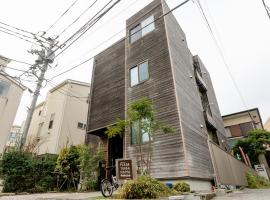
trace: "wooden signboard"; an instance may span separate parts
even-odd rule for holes
[[[116,159],[116,169],[117,179],[121,181],[122,180],[131,180],[135,178],[136,174],[136,170],[134,166],[135,162],[131,159]]]

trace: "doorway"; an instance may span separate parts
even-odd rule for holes
[[[123,158],[123,137],[118,135],[112,138],[108,139],[108,166],[116,166],[116,159]],[[116,173],[115,169],[112,171],[113,175],[116,175]]]

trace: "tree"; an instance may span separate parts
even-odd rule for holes
[[[77,189],[77,185],[79,181],[80,177],[80,167],[79,169],[80,163],[80,155],[79,150],[76,146],[72,146],[70,147],[66,147],[62,149],[61,150],[56,163],[55,172],[58,176],[58,188],[59,190],[64,189],[71,188],[72,184],[73,186],[75,191]]]
[[[131,103],[128,108],[128,116],[126,120],[117,119],[115,124],[111,125],[107,127],[107,131],[104,133],[110,138],[114,137],[117,135],[121,135],[125,132],[125,128],[129,127],[134,133],[136,137],[134,141],[137,145],[136,147],[137,153],[137,158],[138,168],[141,174],[144,173],[145,168],[145,173],[150,174],[150,169],[152,150],[153,135],[160,129],[163,133],[175,133],[174,129],[163,123],[158,121],[153,114],[155,113],[152,102],[149,98],[143,98],[138,100]],[[147,160],[144,159],[143,148],[143,137],[148,137]]]
[[[270,145],[270,132],[269,132],[265,130],[256,129],[258,130],[253,130],[248,133],[248,137],[243,139],[239,140],[233,148],[234,153],[236,153],[240,155],[240,151],[239,148],[240,146],[243,150],[249,157],[252,165],[259,164],[258,157],[260,154],[264,154],[266,153],[265,150],[266,150],[268,145]]]

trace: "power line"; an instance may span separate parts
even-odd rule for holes
[[[0,22],[0,24],[2,24],[9,27],[17,30],[20,31],[33,35],[34,34],[30,32],[22,29],[20,28],[18,28],[16,27],[3,22]]]
[[[81,37],[93,26],[107,13],[118,3],[122,0],[118,0],[112,5],[108,8],[102,13],[98,16],[96,16],[109,5],[113,0],[111,0],[99,11],[87,22],[75,33],[63,43],[64,45],[71,40],[77,36],[77,37],[76,39],[71,42],[68,46],[57,54],[56,57],[57,57],[70,47],[73,44]],[[76,35],[80,35],[78,36]]]
[[[79,1],[77,0],[75,0],[64,12],[59,16],[61,17],[58,17],[56,21],[46,30],[46,34],[52,27],[54,27],[59,20],[63,17],[64,17],[65,14]]]
[[[0,30],[0,32],[2,32],[11,36],[13,36],[25,41],[32,44],[38,45],[40,45],[36,43],[24,38],[12,33],[7,32],[3,30]]]
[[[68,29],[80,19],[89,9],[95,5],[98,0],[95,0],[92,4],[83,11],[76,19],[63,30],[58,36],[59,37]]]
[[[204,20],[212,38],[219,53],[226,68],[233,83],[234,87],[235,87],[238,94],[245,108],[248,109],[248,107],[241,92],[235,79],[226,60],[225,55],[224,56],[223,51],[218,42],[215,36],[214,31],[213,31],[205,13],[202,6],[200,2],[200,0],[196,0],[198,8],[199,8],[200,13],[201,13]],[[249,115],[252,121],[254,122],[254,119],[252,117],[250,112],[248,112]]]
[[[18,32],[14,31],[4,27],[0,26],[0,28],[13,33],[21,36],[29,39],[35,39],[32,37],[28,36],[24,34],[22,34]]]
[[[265,0],[262,0],[263,4],[269,18],[270,20],[270,7],[266,5]]]
[[[126,39],[130,37],[138,32],[154,23],[162,18],[166,16],[177,9],[190,1],[191,0],[187,0],[183,2],[176,6],[175,7],[164,14],[155,19],[154,21],[141,28],[137,31],[131,34],[130,34],[123,38],[124,39]],[[77,68],[93,59],[96,56],[93,56],[76,65],[60,73],[55,75],[48,79],[51,80],[68,72],[76,68]],[[125,28],[115,34],[98,45],[97,47],[100,46],[106,42],[120,33],[125,30],[127,29]],[[151,9],[150,11],[145,14],[146,15],[152,11]]]
[[[26,72],[26,70],[23,70],[11,67],[5,66],[4,68],[10,69],[13,70],[22,72]]]

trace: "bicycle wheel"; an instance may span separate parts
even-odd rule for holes
[[[113,186],[111,182],[107,179],[103,179],[101,182],[101,184],[100,188],[101,192],[104,197],[108,197],[112,196],[113,190]]]

